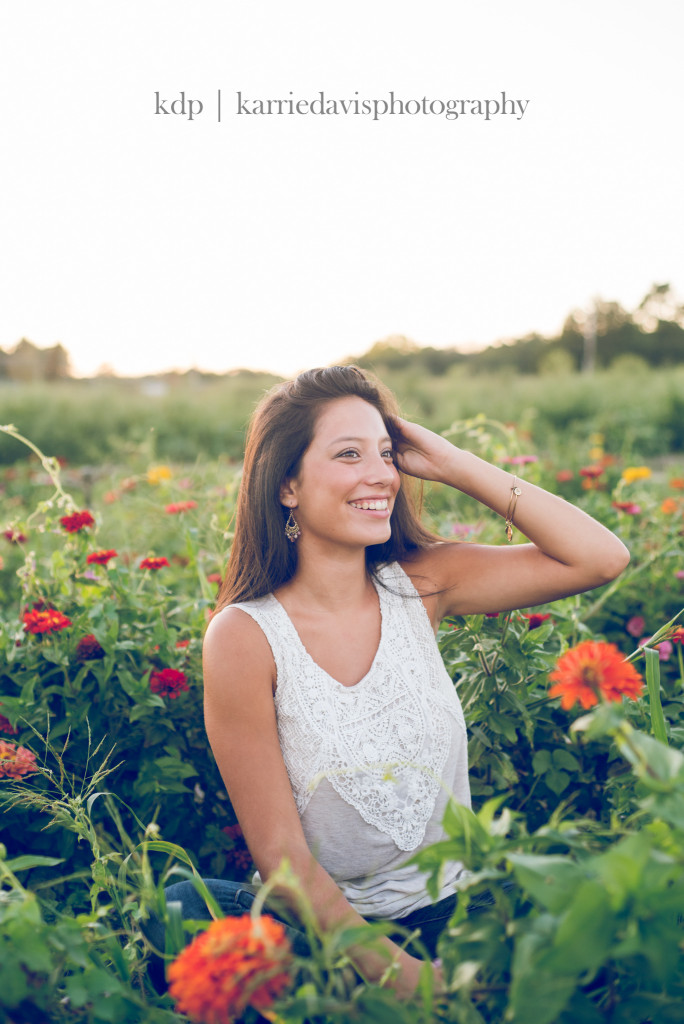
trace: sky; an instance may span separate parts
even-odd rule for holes
[[[23,336],[42,347],[63,343],[77,375],[91,375],[105,363],[123,376],[194,367],[219,372],[245,366],[286,374],[364,352],[376,341],[400,334],[420,344],[472,349],[533,332],[552,335],[572,309],[587,308],[598,296],[634,309],[654,282],[668,282],[684,297],[684,132],[682,128],[684,5],[678,0],[517,1],[407,0],[240,0],[24,0],[0,6],[0,348],[11,350]],[[257,114],[258,100],[299,101],[299,113]],[[341,113],[341,101],[368,101],[370,114]],[[339,111],[320,114],[306,106],[321,95]],[[395,114],[380,113],[394,94]]]

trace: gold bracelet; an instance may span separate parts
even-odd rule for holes
[[[521,493],[521,489],[516,485],[518,477],[514,476],[511,491],[511,495],[507,512],[505,518],[505,523],[506,535],[508,542],[512,542],[512,532],[514,515],[518,497]]]

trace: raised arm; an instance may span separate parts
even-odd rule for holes
[[[435,588],[446,591],[433,601],[434,621],[449,614],[471,614],[532,606],[597,587],[615,578],[627,565],[630,553],[616,536],[591,517],[563,499],[525,481],[515,481],[513,475],[451,444],[444,438],[415,423],[398,420],[403,437],[397,447],[397,463],[403,473],[443,483],[461,490],[502,516],[502,545],[439,544],[421,555],[412,571],[426,575]],[[510,546],[505,542],[504,518],[514,503],[514,526],[532,543]],[[511,503],[513,484],[521,491]]]
[[[354,926],[366,923],[347,901],[333,879],[312,856],[304,836],[279,744],[273,697],[277,674],[269,646],[258,624],[239,609],[227,608],[215,616],[207,629],[204,648],[205,723],[209,741],[248,846],[262,879],[266,881],[286,857],[323,930],[342,924]],[[414,992],[422,964],[387,939],[381,939],[389,956],[360,947],[354,954],[354,963],[368,980],[378,981],[393,957],[400,965],[394,988],[404,997]],[[278,890],[277,895],[296,912],[291,892]]]

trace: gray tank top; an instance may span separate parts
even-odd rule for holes
[[[406,860],[418,850],[446,837],[441,824],[448,797],[470,807],[466,731],[460,701],[444,666],[425,607],[411,581],[396,562],[379,569],[377,588],[381,613],[381,640],[368,674],[354,686],[344,686],[319,667],[309,655],[285,609],[273,595],[233,605],[249,614],[261,627],[271,647],[277,671],[275,703],[280,744],[304,832],[311,851],[337,884],[353,907],[364,916],[396,919],[432,902],[425,889],[425,876]],[[453,892],[464,870],[461,863],[446,864],[440,899]]]

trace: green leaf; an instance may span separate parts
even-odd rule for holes
[[[646,676],[649,698],[649,703],[652,731],[655,737],[661,742],[667,744],[667,734],[660,693],[660,660],[658,651],[650,648],[643,648],[646,660]]]
[[[570,751],[561,748],[553,751],[553,762],[556,767],[571,772],[579,772],[581,768],[579,761]]]
[[[507,857],[513,867],[516,878],[525,891],[544,907],[554,913],[559,913],[565,909],[571,901],[577,888],[586,881],[586,872],[569,858],[561,855],[549,855],[513,853]]]
[[[551,766],[551,753],[546,749],[542,749],[535,752],[532,760],[532,764],[535,775],[543,775]]]
[[[26,854],[28,855],[22,855],[6,862],[7,867],[14,872],[31,869],[35,867],[51,867],[63,863],[64,858],[55,858],[51,857]]]

